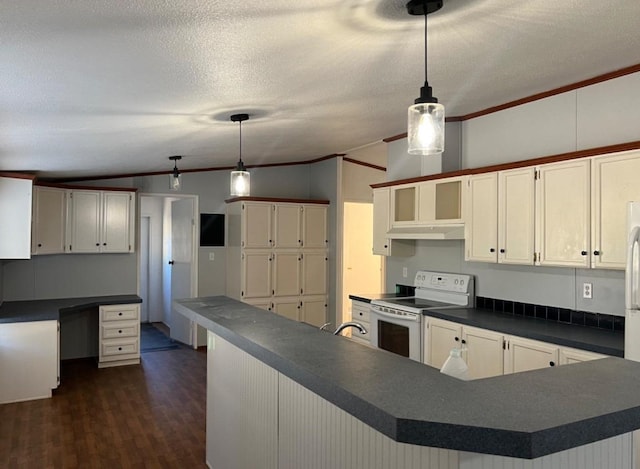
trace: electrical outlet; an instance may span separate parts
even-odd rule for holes
[[[590,299],[592,298],[593,293],[592,288],[593,290],[592,283],[583,283],[583,298]]]
[[[210,261],[214,261],[215,259],[215,254],[214,252],[210,252],[209,255],[209,259]]]
[[[407,267],[403,267],[403,278],[407,278],[408,276],[408,271]]]

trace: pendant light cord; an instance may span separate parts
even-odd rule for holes
[[[242,121],[239,121],[239,162],[242,163]]]
[[[428,52],[428,46],[427,48],[428,43],[427,22],[427,10],[426,1],[424,7],[425,15],[424,13],[425,23],[425,35],[424,39],[425,49],[425,83],[429,82],[428,81],[428,62],[427,58]]]

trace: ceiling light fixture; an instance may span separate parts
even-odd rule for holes
[[[230,120],[233,122],[239,122],[239,160],[234,171],[231,172],[230,181],[230,195],[241,197],[250,195],[250,174],[246,169],[242,161],[242,122],[249,119],[249,114],[235,114],[230,116]]]
[[[172,156],[168,159],[174,161],[174,167],[173,171],[170,175],[170,189],[173,191],[179,191],[181,188],[181,174],[177,167],[177,161],[182,159],[182,156]]]
[[[429,85],[427,79],[427,15],[439,10],[443,5],[443,0],[411,0],[406,5],[409,15],[424,15],[425,19],[425,84],[420,90],[420,97],[415,100],[413,105],[408,108],[408,153],[415,155],[434,155],[444,152],[444,106],[438,103],[437,98],[432,95],[432,89]]]

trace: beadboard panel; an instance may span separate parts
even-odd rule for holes
[[[213,469],[245,469],[249,468],[276,469],[278,465],[278,431],[278,372],[209,331],[207,343],[207,410],[206,433],[206,458],[208,466]]]
[[[632,433],[622,435],[552,454],[532,460],[528,460],[499,456],[460,452],[460,469],[555,469],[559,468],[566,469],[632,469],[632,452],[633,448]]]
[[[279,426],[279,469],[286,469],[400,469],[458,469],[458,451],[411,445],[396,442],[381,433],[374,430],[354,417],[283,375],[279,376],[279,386],[280,417]]]

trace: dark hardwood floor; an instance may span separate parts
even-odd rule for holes
[[[99,369],[93,359],[66,361],[61,364],[61,385],[54,393],[53,398],[13,404],[0,405],[0,468],[206,468],[205,455],[206,350],[197,350],[181,347],[177,349],[143,353],[141,365],[136,365]]]

